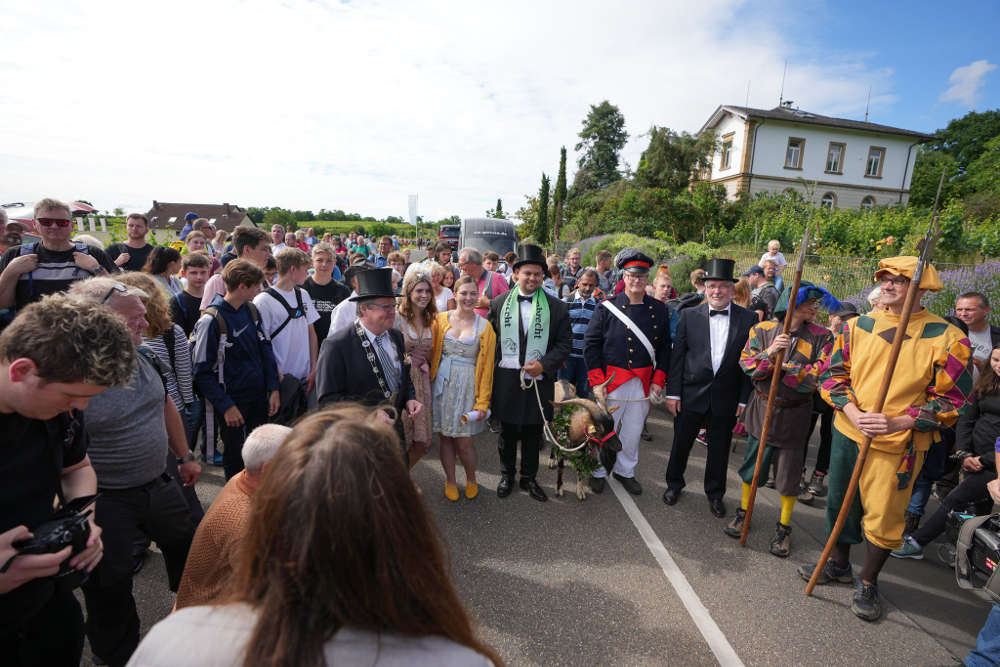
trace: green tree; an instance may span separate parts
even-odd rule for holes
[[[578,135],[581,140],[575,147],[575,151],[584,151],[578,160],[579,168],[590,171],[596,188],[603,188],[618,180],[620,176],[618,168],[620,152],[627,142],[628,135],[625,129],[625,119],[617,107],[606,100],[597,105],[591,105],[590,111],[582,123],[583,127]]]
[[[553,242],[558,241],[560,228],[562,223],[563,207],[567,194],[566,167],[567,152],[565,147],[561,147],[560,152],[560,161],[556,185],[553,195],[554,209],[552,235]]]
[[[946,172],[945,181],[942,187],[941,200],[942,204],[948,201],[958,193],[958,166],[954,157],[949,153],[939,150],[921,149],[918,153],[914,166],[910,187],[910,203],[915,206],[926,207],[932,206],[936,195],[942,171]]]
[[[281,225],[288,231],[294,230],[296,226],[295,216],[291,211],[280,208],[269,208],[262,219],[263,225],[268,228],[276,224]]]
[[[928,144],[926,148],[933,151],[941,150],[954,157],[960,174],[964,174],[965,170],[984,152],[988,140],[1000,134],[1000,109],[983,112],[970,112],[964,116],[950,121],[947,127],[934,133],[941,141]]]
[[[305,222],[314,221],[316,218],[311,210],[301,210],[299,211],[292,211],[296,221]]]
[[[485,213],[487,218],[507,219],[502,206],[502,201],[499,197],[495,209],[488,209]]]
[[[709,168],[711,161],[711,157],[715,147],[715,134],[707,131],[696,136],[683,132],[679,134],[668,128],[654,126],[649,131],[650,141],[648,146],[641,156],[635,177],[636,184],[645,187],[665,188],[677,194],[684,191],[698,171]]]
[[[965,184],[968,191],[973,192],[983,192],[1000,191],[1000,134],[986,142],[980,155],[967,166]]]
[[[549,238],[548,212],[550,193],[550,179],[543,171],[542,175],[538,201],[537,220],[535,226],[533,235],[540,245],[544,246],[548,244]]]

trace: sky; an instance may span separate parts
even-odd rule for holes
[[[1000,108],[1000,48],[993,32],[1000,21],[1000,3],[703,0],[454,2],[441,0],[175,0],[163,3],[108,0],[0,0],[0,203],[53,197],[90,200],[100,209],[148,210],[152,200],[342,210],[366,215],[407,217],[407,196],[416,193],[423,218],[480,217],[500,199],[511,214],[538,190],[543,171],[555,179],[561,145],[569,150],[569,179],[576,167],[578,133],[590,107],[608,99],[622,111],[630,137],[622,161],[635,168],[653,125],[696,133],[720,103],[774,108],[781,92],[803,110],[863,120],[870,91],[870,121],[930,133],[969,111]]]

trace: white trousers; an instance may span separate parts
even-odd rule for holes
[[[623,477],[632,478],[638,461],[638,449],[642,430],[651,404],[645,400],[622,400],[626,399],[641,399],[647,397],[641,379],[634,377],[608,394],[607,407],[620,406],[613,416],[617,434],[623,449],[618,453],[613,472]],[[606,477],[606,470],[600,466],[593,477]]]

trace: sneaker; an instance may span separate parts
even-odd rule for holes
[[[708,444],[707,439],[707,429],[701,429],[698,433],[696,437],[696,442],[702,445],[707,447]]]
[[[835,564],[832,560],[828,560],[823,570],[821,571],[816,583],[819,585],[824,585],[832,582],[841,583],[851,583],[854,581],[853,572],[850,564],[842,567]],[[809,581],[816,567],[816,563],[807,563],[799,566],[797,572],[802,579]]]
[[[724,527],[723,530],[726,535],[737,539],[741,537],[746,514],[746,510],[738,507],[735,515],[731,522]]]
[[[824,484],[825,474],[814,471],[808,485],[808,492],[817,497],[825,497],[827,492]]]
[[[896,558],[907,558],[919,560],[924,558],[923,547],[918,544],[911,536],[907,536],[904,540],[902,546],[898,549],[892,551],[890,555]]]
[[[877,620],[881,615],[881,606],[878,594],[877,585],[873,583],[866,583],[858,579],[856,585],[851,607],[852,612],[861,619],[869,622]]]

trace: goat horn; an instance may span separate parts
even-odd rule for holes
[[[615,374],[613,370],[606,380],[595,387],[595,389],[605,390],[608,384],[610,384],[614,380]]]

